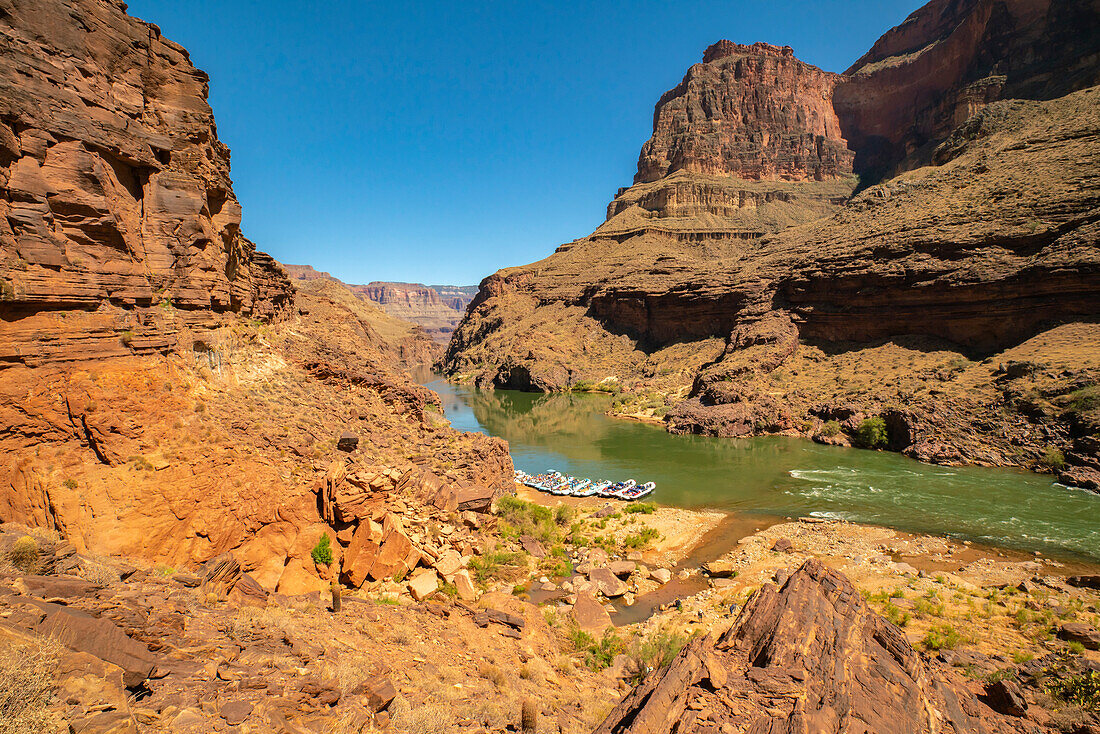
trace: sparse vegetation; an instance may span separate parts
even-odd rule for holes
[[[53,696],[55,673],[62,649],[58,643],[48,638],[39,638],[29,645],[17,645],[8,647],[0,651],[0,734],[21,734],[25,732],[53,731],[57,725],[56,717],[46,709]]]
[[[634,663],[633,683],[638,685],[648,672],[668,666],[688,641],[688,636],[677,632],[672,632],[663,628],[643,639],[635,639],[630,647],[629,654]]]
[[[1060,471],[1065,468],[1065,458],[1063,452],[1056,447],[1050,446],[1045,449],[1040,461],[1041,465],[1053,471]]]
[[[37,543],[31,536],[23,536],[14,543],[8,554],[8,560],[14,567],[23,573],[32,573],[38,568],[39,554]]]
[[[323,533],[311,551],[311,556],[314,562],[321,565],[330,565],[334,558],[331,546],[331,539],[327,533]]]
[[[77,483],[74,479],[68,478],[63,481],[62,484],[66,489],[74,490],[78,487]]]
[[[952,626],[948,624],[932,625],[921,641],[922,645],[928,650],[954,649],[964,642],[963,636]]]
[[[887,444],[888,436],[886,425],[884,419],[880,416],[875,416],[863,420],[857,430],[854,438],[857,445],[863,448],[870,449],[881,448]]]
[[[1093,670],[1089,670],[1076,675],[1062,675],[1050,676],[1046,681],[1044,687],[1050,695],[1060,700],[1091,711],[1100,711],[1100,672]]]
[[[625,512],[632,514],[652,514],[656,509],[656,505],[653,503],[639,502],[629,503],[625,508]]]
[[[600,670],[610,666],[616,655],[622,653],[625,648],[624,643],[610,627],[606,630],[601,638],[597,640],[588,633],[574,626],[569,632],[569,639],[576,651],[584,654],[585,663],[591,670]]]
[[[496,580],[508,581],[518,577],[521,567],[525,566],[523,554],[498,550],[494,550],[471,559],[469,567],[474,573],[476,580],[482,584]]]
[[[839,422],[835,420],[830,420],[823,424],[821,431],[821,435],[829,437],[839,435],[841,431],[841,426]]]
[[[1100,385],[1094,384],[1079,389],[1069,394],[1068,409],[1078,412],[1085,412],[1095,410],[1100,408]]]

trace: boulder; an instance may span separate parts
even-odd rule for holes
[[[340,436],[337,442],[337,449],[347,452],[353,451],[357,449],[359,440],[355,434],[350,432],[343,432]]]
[[[985,685],[986,701],[991,708],[1003,714],[1018,717],[1026,716],[1028,705],[1018,685],[1012,680],[999,680]]]
[[[457,511],[466,512],[489,513],[495,493],[491,487],[477,486],[461,488],[457,494]]]
[[[243,573],[239,564],[231,553],[225,553],[210,560],[204,566],[201,587],[203,593],[213,593],[226,597]]]
[[[713,578],[728,578],[735,575],[736,572],[731,561],[724,559],[716,559],[702,564],[701,568],[707,575]]]
[[[229,600],[243,606],[266,606],[268,593],[250,574],[243,574],[229,594]]]
[[[627,585],[623,582],[609,569],[605,567],[599,567],[591,570],[589,574],[589,580],[595,584],[600,592],[607,597],[612,598],[621,596],[628,591]]]
[[[437,591],[439,587],[438,579],[435,570],[427,570],[411,578],[407,585],[410,593],[415,600],[419,602]]]
[[[788,538],[782,537],[777,539],[772,548],[773,551],[784,553],[789,553],[793,551],[793,544]]]
[[[1100,649],[1100,632],[1090,625],[1084,623],[1072,622],[1062,623],[1057,634],[1059,638],[1068,642],[1076,642],[1091,650],[1096,650]]]
[[[475,601],[478,596],[477,590],[473,583],[468,571],[464,569],[455,573],[454,578],[454,583],[458,593],[459,598],[465,601]]]
[[[571,619],[580,629],[596,636],[602,635],[604,630],[612,626],[611,618],[605,607],[589,594],[580,594],[570,612]]]
[[[436,571],[446,580],[451,581],[457,572],[462,569],[462,561],[457,551],[452,549],[448,549],[437,559],[433,565]]]
[[[98,618],[77,610],[53,604],[41,604],[46,615],[37,626],[37,632],[41,635],[55,638],[62,644],[75,651],[87,653],[123,669],[123,684],[128,688],[138,686],[147,679],[155,667],[156,657],[146,646],[134,640],[109,620]]]
[[[980,704],[964,680],[944,665],[928,661],[912,648],[901,630],[873,612],[847,578],[812,558],[801,566],[782,589],[766,583],[747,603],[730,629],[691,640],[667,668],[654,672],[622,699],[597,729],[597,734],[649,734],[673,731],[689,733],[731,731],[838,734],[855,731],[882,734],[933,734],[937,732],[983,732],[987,734],[1016,734],[1020,724]]]
[[[608,564],[607,568],[616,576],[621,578],[625,578],[631,575],[636,570],[637,566],[635,562],[627,560],[628,561],[614,561]]]
[[[659,568],[650,572],[649,577],[660,584],[666,584],[671,580],[672,574],[669,569]]]
[[[1069,585],[1081,588],[1100,589],[1100,575],[1075,575],[1067,578],[1066,580]]]
[[[366,706],[371,712],[376,713],[387,708],[397,695],[396,689],[389,677],[381,676],[376,676],[363,681],[350,692],[354,695],[362,695]]]
[[[518,540],[525,551],[536,558],[540,559],[546,557],[546,552],[541,543],[536,539],[529,535],[522,535]]]

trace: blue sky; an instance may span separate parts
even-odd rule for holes
[[[539,260],[563,242],[587,235],[599,224],[617,188],[631,183],[640,147],[651,133],[653,105],[717,39],[791,45],[800,58],[830,71],[844,71],[882,34],[922,4],[916,0],[660,2],[646,0],[593,2],[308,2],[213,0],[129,0],[129,13],[159,25],[166,36],[188,47],[194,63],[211,75],[211,98],[221,139],[232,148],[234,189],[244,208],[244,234],[282,262],[308,263],[355,284],[381,279],[470,285],[500,268]]]

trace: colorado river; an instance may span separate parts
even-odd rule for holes
[[[1100,495],[1055,484],[1050,477],[1017,470],[974,467],[946,467],[923,464],[897,454],[822,446],[800,438],[771,437],[734,440],[668,434],[659,426],[607,417],[608,396],[583,394],[546,394],[479,390],[425,374],[422,382],[441,395],[446,416],[456,429],[481,432],[508,440],[515,467],[534,473],[554,467],[564,473],[595,478],[655,481],[658,489],[651,499],[665,505],[733,511],[743,516],[814,516],[887,526],[909,532],[949,536],[988,545],[1042,553],[1058,559],[1100,562]]]

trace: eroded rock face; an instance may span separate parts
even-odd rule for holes
[[[1021,722],[999,715],[975,697],[953,671],[926,661],[912,648],[899,628],[872,612],[847,578],[815,560],[806,561],[780,589],[768,583],[748,602],[731,629],[716,637],[708,636],[691,641],[668,668],[652,674],[621,701],[596,732],[603,734],[716,731],[728,722],[736,731],[831,734],[863,732],[909,734],[997,732],[1018,732]]]
[[[104,0],[13,0],[0,11],[0,214],[0,366],[168,350],[175,343],[173,330],[158,324],[156,304],[184,311],[192,322],[208,325],[220,314],[235,313],[270,319],[292,303],[293,289],[278,265],[241,235],[241,210],[230,185],[228,148],[218,140],[208,97],[208,76],[191,65],[186,50],[161,36],[158,27],[128,16],[123,3]],[[68,323],[53,316],[64,309],[88,313]]]
[[[904,22],[881,37],[867,54],[853,64],[835,90],[834,101],[844,135],[857,152],[856,166],[859,171],[885,173],[898,166],[903,169],[929,164],[935,147],[955,129],[989,103],[1002,99],[1050,100],[1100,83],[1100,10],[1094,2],[1069,0],[933,0],[909,16]]]
[[[726,175],[746,179],[815,180],[842,177],[851,173],[852,155],[841,135],[840,126],[831,102],[833,87],[841,77],[795,59],[792,48],[759,43],[748,46],[722,40],[707,48],[702,63],[691,67],[680,85],[664,94],[655,107],[653,137],[643,146],[634,183],[650,183],[678,170],[711,175]]]

